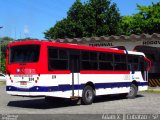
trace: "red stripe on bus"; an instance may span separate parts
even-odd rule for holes
[[[130,71],[98,71],[94,70],[96,71],[92,70],[91,71],[89,70],[83,70],[79,72],[81,73],[79,74],[130,74]]]
[[[125,54],[124,50],[119,50],[111,48],[107,48],[97,47],[87,46],[75,44],[71,44],[57,43],[56,42],[51,44],[50,43],[47,45],[51,46],[65,48],[75,49],[82,50],[86,50],[95,51],[99,52],[97,51],[101,52],[99,51],[103,52],[107,52],[116,53]]]
[[[26,41],[28,40],[24,41],[15,42],[8,44],[8,48],[9,47],[20,45],[24,45],[35,44],[41,45],[44,44],[48,46],[56,47],[65,48],[73,49],[84,50],[96,51],[99,52],[97,51],[106,52],[116,53],[125,54],[125,51],[124,50],[120,50],[111,48],[105,48],[99,47],[87,46],[75,44],[70,44],[62,43],[54,42],[42,41],[30,40]]]
[[[47,74],[70,74],[71,73],[70,70],[57,70],[53,71],[49,71]]]

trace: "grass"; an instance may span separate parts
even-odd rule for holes
[[[0,81],[0,84],[5,84],[7,82],[4,81]]]
[[[145,90],[144,92],[156,93],[160,93],[160,90],[152,89],[148,89],[150,90]]]

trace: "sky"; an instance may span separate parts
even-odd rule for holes
[[[13,38],[16,39],[22,39],[28,37],[33,38],[44,39],[44,32],[55,25],[56,22],[61,20],[67,16],[67,12],[72,5],[76,0],[0,0],[0,27],[2,26],[4,27],[0,29],[0,37],[8,36]],[[160,1],[160,0],[111,0],[111,1],[116,3],[118,8],[121,15],[131,15],[137,13],[138,11],[136,6],[137,4],[142,5],[151,5],[153,1],[155,3],[156,3]],[[88,0],[81,0],[82,4],[83,3]]]

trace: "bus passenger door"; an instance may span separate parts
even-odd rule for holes
[[[71,82],[72,89],[71,87],[72,93],[72,97],[77,96],[79,96],[79,89],[78,91],[79,83],[79,79],[80,65],[80,59],[79,55],[70,55],[69,62],[70,72],[71,70],[72,76],[72,84]]]

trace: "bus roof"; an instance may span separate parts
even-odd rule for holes
[[[74,49],[81,50],[85,50],[96,51],[107,52],[116,53],[125,54],[126,52],[125,50],[121,50],[114,48],[104,48],[98,47],[88,46],[75,44],[63,43],[55,42],[44,40],[24,40],[22,41],[15,41],[11,43],[8,44],[8,47],[16,46],[21,45],[37,44],[40,44],[38,45],[43,44],[49,46],[64,48]],[[135,52],[128,51],[129,54],[141,55],[145,55],[143,53]]]
[[[129,53],[127,54],[135,55],[139,55],[144,56],[146,55],[142,52],[131,51],[126,51]]]
[[[118,53],[125,54],[125,51],[124,50],[120,50],[112,48],[105,48],[95,47],[82,45],[74,44],[62,43],[56,42],[52,42],[45,40],[42,41],[38,40],[26,40],[22,41],[15,41],[11,43],[8,44],[8,47],[16,46],[21,45],[37,44],[44,44],[48,46],[58,47],[63,48],[75,49],[80,50],[87,50],[94,51],[109,52],[113,52]]]

